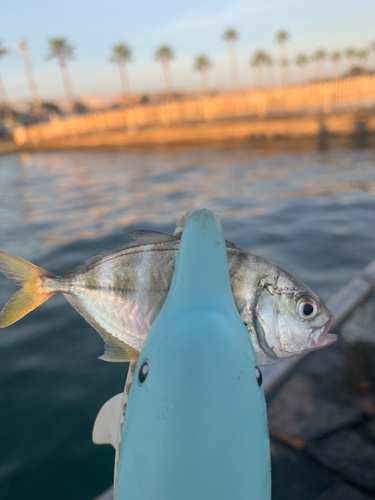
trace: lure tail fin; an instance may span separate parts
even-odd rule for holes
[[[57,278],[53,274],[46,271],[21,258],[2,251],[0,251],[0,271],[9,279],[23,288],[15,293],[4,307],[0,314],[0,328],[3,328],[14,323],[26,315],[54,295],[57,292],[50,289],[46,291],[43,286],[43,282],[42,278]]]

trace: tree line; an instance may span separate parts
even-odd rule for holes
[[[375,40],[366,48],[358,50],[350,46],[343,52],[336,50],[331,53],[322,48],[318,48],[311,55],[301,52],[297,54],[294,61],[299,68],[299,83],[301,84],[307,81],[307,68],[309,64],[313,63],[315,67],[313,79],[318,81],[325,79],[325,64],[327,61],[331,63],[331,78],[336,79],[340,77],[342,60],[346,58],[347,68],[346,76],[355,76],[359,74],[365,74],[368,70],[368,60],[371,54],[373,59],[373,68],[375,68]],[[289,85],[289,67],[290,63],[287,53],[287,42],[289,39],[289,34],[284,30],[280,30],[276,36],[276,40],[280,47],[279,65],[280,67],[280,80],[283,85]],[[258,50],[252,55],[251,64],[257,72],[257,80],[258,86],[262,86],[266,80],[265,75],[267,68],[271,70],[275,62],[269,54],[263,50]],[[271,77],[271,84],[274,84],[274,74]]]
[[[341,71],[341,60],[346,57],[347,65],[347,71],[346,75],[366,73],[367,69],[368,58],[372,53],[375,68],[375,40],[367,48],[359,50],[349,47],[344,52],[336,51],[329,53],[324,49],[320,48],[310,55],[303,53],[298,53],[294,60],[300,71],[300,84],[307,81],[307,68],[310,63],[315,63],[314,79],[323,81],[325,73],[325,64],[328,59],[332,63],[332,69],[331,74],[332,78],[339,78]],[[264,50],[256,50],[248,62],[255,69],[257,86],[261,87],[265,84],[275,86],[276,80],[274,69],[278,65],[280,73],[280,84],[286,86],[290,84],[290,60],[288,56],[287,43],[290,38],[289,33],[283,29],[276,33],[275,41],[279,44],[279,57],[277,61]],[[68,70],[68,61],[74,58],[75,47],[64,37],[48,39],[48,50],[47,59],[57,59],[65,92],[70,109],[77,111],[72,84]],[[122,102],[125,106],[130,91],[127,68],[128,64],[132,59],[132,49],[128,44],[121,42],[114,45],[111,49],[109,61],[118,64]],[[41,102],[38,92],[29,55],[27,41],[21,39],[18,49],[23,59],[34,112],[38,114],[41,108]],[[232,90],[236,89],[239,85],[236,43],[240,34],[233,28],[229,28],[223,32],[223,39],[228,43],[229,70]],[[171,61],[176,57],[173,49],[167,45],[161,45],[154,53],[154,59],[160,62],[163,74],[166,94],[171,94],[174,90],[171,66]],[[207,92],[209,88],[209,69],[214,65],[208,54],[198,54],[195,58],[193,67],[200,75],[202,92]],[[4,86],[0,75],[0,97],[5,118],[9,115],[10,111]],[[10,52],[0,40],[0,60]]]

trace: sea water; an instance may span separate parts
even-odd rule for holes
[[[249,148],[217,148],[136,152],[110,151],[78,151],[22,153],[0,156],[0,249],[16,254],[58,275],[70,270],[91,256],[129,240],[128,233],[136,229],[151,229],[171,233],[178,217],[186,211],[205,206],[214,209],[222,219],[226,238],[243,248],[279,264],[296,274],[326,300],[371,260],[375,258],[375,150],[338,149],[322,152],[308,151],[253,150]],[[104,352],[101,338],[73,309],[61,295],[57,295],[15,325],[0,331],[0,500],[36,499],[41,500],[92,500],[112,483],[114,451],[108,446],[96,446],[91,441],[91,431],[97,413],[104,402],[123,389],[127,366],[120,363],[107,363],[97,359]],[[0,307],[4,305],[17,288],[0,276]]]

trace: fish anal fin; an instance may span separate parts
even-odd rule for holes
[[[140,353],[131,347],[107,333],[105,337],[101,335],[104,341],[105,345],[105,351],[103,355],[98,358],[105,361],[114,362],[124,362],[138,359]]]
[[[23,317],[50,298],[56,292],[47,293],[43,292],[41,293],[32,289],[23,288],[15,293],[4,307],[0,314],[0,327],[3,328],[11,325]]]
[[[65,293],[63,294],[70,303],[83,318],[99,333],[103,340],[105,345],[104,354],[98,358],[112,362],[124,362],[138,359],[140,353],[138,351],[127,344],[116,338],[104,329],[84,308],[76,297]]]

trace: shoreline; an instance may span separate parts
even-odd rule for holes
[[[354,147],[365,147],[375,144],[375,109],[339,112],[328,114],[321,113],[305,115],[258,119],[249,119],[245,118],[198,123],[136,128],[93,133],[82,135],[74,135],[33,144],[18,146],[11,140],[0,143],[0,154],[28,151],[79,149],[118,149],[131,150],[179,147],[197,147],[211,145],[232,145],[243,146],[282,145],[286,146],[292,142],[315,142],[315,146],[321,149],[326,149],[333,142],[351,139]]]

